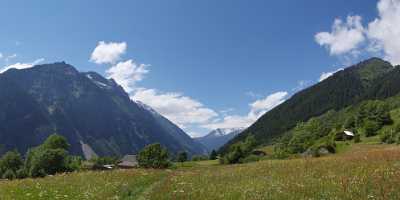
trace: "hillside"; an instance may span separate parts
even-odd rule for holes
[[[212,131],[206,135],[202,137],[196,138],[194,138],[195,140],[205,146],[210,153],[213,150],[217,150],[226,143],[244,130],[244,128],[235,128],[227,129],[229,128],[225,129],[216,129]]]
[[[190,154],[201,154],[205,152],[204,148],[192,140],[185,132],[168,120],[146,106],[133,102],[125,91],[113,79],[106,79],[94,72],[83,73],[79,72],[71,65],[62,62],[51,64],[39,65],[32,68],[19,70],[12,69],[0,74],[0,154],[8,150],[17,149],[23,154],[26,150],[43,142],[50,134],[57,133],[66,137],[71,145],[70,151],[74,154],[90,157],[94,154],[103,156],[108,155],[120,155],[136,153],[147,144],[158,142],[166,147],[173,153],[186,150]]]
[[[268,112],[261,117],[251,126],[220,149],[221,152],[226,152],[232,144],[242,141],[249,135],[254,135],[259,144],[270,144],[286,132],[294,127],[297,123],[306,121],[312,117],[321,115],[330,110],[339,110],[367,99],[384,98],[396,94],[400,85],[393,82],[397,77],[392,73],[395,68],[388,62],[378,58],[371,58],[371,59],[361,62],[336,73],[332,76],[321,82],[295,94],[285,102]],[[388,86],[392,87],[390,90],[386,89]]]

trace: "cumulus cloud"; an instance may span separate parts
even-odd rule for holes
[[[158,91],[154,89],[147,89],[141,88],[134,92],[132,99],[141,101],[150,106],[158,112],[181,127],[184,128],[188,124],[201,124],[209,122],[213,118],[219,116],[215,111],[204,106],[203,104],[196,100],[178,93],[163,93]]]
[[[212,130],[220,128],[241,128],[250,126],[251,124],[255,122],[255,120],[248,117],[249,116],[235,115],[229,115],[222,118],[222,119],[212,123],[203,124],[202,127],[203,127],[207,129]]]
[[[142,64],[138,64],[131,60],[128,60],[124,62],[120,62],[108,69],[106,72],[108,78],[112,78],[125,89],[126,92],[130,93],[134,91],[136,82],[141,81],[148,72],[147,67],[150,65]]]
[[[249,114],[249,116],[254,116],[254,118],[257,118],[264,114],[268,111],[280,104],[284,102],[288,94],[289,93],[285,91],[282,91],[271,94],[263,99],[258,100],[250,104],[251,110]]]
[[[334,74],[338,72],[343,70],[343,68],[339,68],[339,69],[333,71],[327,72],[323,72],[320,76],[319,80],[318,81],[320,82],[328,78]]]
[[[371,41],[371,43],[374,47],[375,50],[381,50],[384,52],[385,58],[390,61],[394,64],[400,64],[400,0],[380,0],[377,5],[379,17],[374,20],[368,25],[368,29],[367,34]]]
[[[44,58],[39,58],[41,59],[38,59],[30,63],[20,63],[20,62],[10,65],[4,67],[0,69],[0,73],[2,73],[12,68],[19,69],[23,69],[30,68],[38,64],[39,64],[44,61]]]
[[[321,32],[316,34],[315,37],[316,42],[322,46],[325,46],[329,51],[331,55],[346,55],[354,58],[364,54],[383,55],[384,58],[396,65],[400,64],[400,0],[379,0],[377,5],[378,15],[375,19],[368,23],[368,27],[363,27],[360,16],[348,16],[346,23],[339,19],[335,19],[331,32]]]
[[[130,96],[132,100],[143,102],[151,107],[159,113],[173,122],[193,136],[199,136],[200,134],[192,128],[202,129],[203,128],[210,129],[221,128],[246,127],[250,125],[258,119],[262,115],[269,110],[283,102],[288,94],[287,92],[278,92],[249,104],[250,110],[248,114],[243,116],[229,114],[234,109],[230,109],[217,112],[201,103],[200,101],[185,95],[179,92],[165,92],[154,89],[140,87],[137,83],[142,80],[149,71],[148,68],[149,65],[139,64],[131,60],[123,61],[118,62],[121,54],[125,52],[126,47],[126,43],[111,43],[99,42],[91,57],[91,61],[99,64],[106,63],[112,63],[112,66],[105,71],[108,78],[113,78],[117,83],[121,85]],[[116,54],[108,49],[119,49]],[[262,98],[257,95],[250,95],[256,98]]]
[[[125,53],[127,48],[127,44],[124,42],[119,43],[115,42],[109,42],[109,43],[102,41],[101,40],[93,51],[91,55],[90,61],[91,61],[97,64],[113,64],[120,60],[121,56],[121,55]]]
[[[280,91],[267,96],[265,98],[257,100],[249,104],[250,110],[247,115],[227,115],[223,117],[223,119],[215,121],[214,122],[202,125],[202,127],[209,129],[223,128],[244,127],[248,127],[253,123],[260,117],[270,110],[284,102],[287,98],[288,92],[284,91]]]
[[[106,70],[106,76],[115,80],[118,84],[122,86],[127,93],[131,96],[131,99],[143,102],[182,128],[196,124],[208,123],[213,118],[217,117],[218,113],[211,109],[206,107],[198,101],[181,93],[175,92],[162,92],[155,89],[149,89],[137,86],[137,83],[142,80],[149,71],[148,69],[149,65],[136,63],[132,60],[120,61],[120,56],[126,52],[127,44],[124,42],[120,43],[100,41],[91,55],[90,61],[99,64],[113,64],[110,68]]]
[[[288,93],[283,91],[274,93],[264,98],[255,101],[249,104],[250,110],[248,114],[244,115],[230,115],[231,109],[227,112],[221,110],[221,114],[209,108],[208,108],[198,101],[178,93],[163,93],[153,89],[147,89],[141,88],[134,92],[131,98],[145,103],[150,106],[158,112],[184,129],[188,126],[193,126],[193,125],[205,128],[210,130],[220,128],[225,128],[248,127],[264,114],[286,100]]]
[[[340,19],[335,19],[331,32],[321,32],[316,34],[315,37],[316,42],[320,45],[326,47],[329,51],[331,55],[338,55],[346,53],[356,49],[365,39],[364,33],[364,29],[361,23],[362,18],[359,16],[348,16],[346,22],[344,22]]]
[[[261,99],[257,100],[250,104],[250,110],[248,114],[243,116],[239,115],[232,115],[229,113],[232,109],[217,112],[212,109],[207,107],[199,101],[178,92],[163,92],[153,89],[138,87],[136,83],[144,78],[144,75],[150,71],[146,69],[148,65],[138,64],[130,60],[124,62],[120,62],[110,68],[106,72],[107,76],[114,79],[119,84],[128,92],[133,100],[143,102],[151,107],[159,113],[190,133],[194,132],[189,127],[200,127],[209,129],[241,127],[247,127],[253,123],[262,115],[276,106],[283,102],[288,94],[287,92],[278,92]]]

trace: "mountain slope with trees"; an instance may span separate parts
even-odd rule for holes
[[[330,110],[339,110],[351,105],[356,104],[364,100],[371,99],[387,98],[396,94],[400,91],[400,86],[396,73],[400,73],[398,67],[394,67],[390,63],[378,58],[371,58],[371,59],[361,62],[336,73],[332,76],[321,82],[304,90],[299,92],[283,103],[265,114],[260,118],[251,126],[220,149],[220,153],[226,153],[233,144],[243,141],[250,135],[254,136],[259,145],[264,145],[272,143],[286,132],[293,128],[300,122],[304,122],[313,117],[319,116]]]

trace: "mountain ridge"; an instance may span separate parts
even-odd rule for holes
[[[220,153],[226,153],[231,145],[244,140],[248,135],[254,135],[260,145],[271,144],[284,133],[295,126],[298,122],[302,122],[306,121],[312,117],[318,116],[332,109],[337,110],[369,98],[378,98],[368,95],[375,82],[388,74],[396,68],[389,63],[379,58],[374,57],[351,66],[340,71],[320,82],[295,94],[289,99],[283,103],[266,113],[247,129],[229,142],[220,149]]]
[[[245,129],[246,128],[219,128],[214,130],[213,130],[209,133],[206,135],[201,137],[195,138],[195,140],[205,146],[210,153],[213,150],[217,150],[231,139],[237,135]]]
[[[51,134],[57,133],[66,137],[71,144],[71,154],[84,155],[83,144],[87,145],[97,154],[101,156],[110,155],[122,155],[136,153],[146,145],[152,143],[159,142],[173,153],[186,150],[189,154],[204,154],[204,148],[191,139],[185,132],[168,120],[160,115],[156,116],[130,99],[128,94],[114,80],[105,78],[94,72],[80,72],[71,65],[61,62],[39,65],[26,69],[10,69],[0,75],[0,140],[2,144],[0,148],[0,153],[16,148],[23,153],[28,149],[41,143]]]

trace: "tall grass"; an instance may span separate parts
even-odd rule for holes
[[[167,172],[152,170],[118,170],[114,171],[92,172],[84,172],[67,174],[37,179],[28,179],[12,181],[4,181],[0,182],[0,200],[22,199],[25,200],[46,199],[50,200],[57,199],[74,199],[78,200],[93,199],[97,200],[106,199],[135,199],[149,186],[160,179]]]
[[[85,172],[60,175],[38,179],[29,179],[13,181],[0,181],[0,199],[100,199],[169,199],[173,200],[188,199],[193,200],[234,199],[248,199],[252,200],[263,199],[308,199],[330,199],[350,200],[387,199],[400,199],[400,150],[398,146],[357,144],[339,154],[320,158],[304,158],[285,160],[265,160],[253,163],[237,165],[216,165],[217,161],[189,162],[182,165],[173,170],[144,170],[138,169],[101,172]]]
[[[198,169],[175,171],[165,183],[156,187],[148,199],[364,199],[400,199],[400,153],[400,149],[396,147],[381,148],[381,146],[358,145],[354,150],[344,154],[331,157],[287,160],[272,160],[240,165],[212,167],[202,167]]]

